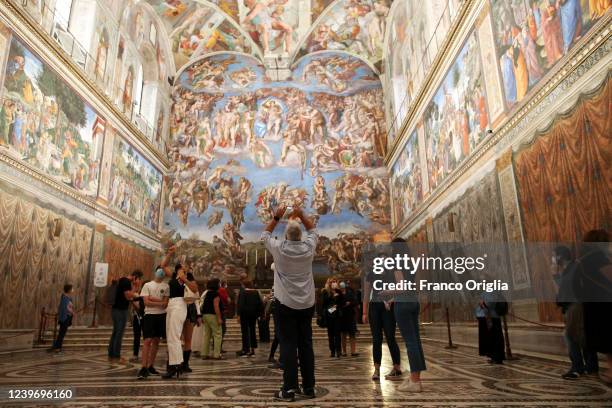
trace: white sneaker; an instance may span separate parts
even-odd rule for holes
[[[402,391],[409,392],[419,393],[423,391],[422,383],[420,381],[418,382],[413,382],[409,380],[405,380],[397,389],[398,391]]]

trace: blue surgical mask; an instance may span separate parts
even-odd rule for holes
[[[158,269],[157,269],[155,273],[155,277],[158,279],[160,279],[164,278],[165,274],[164,270],[160,268]]]
[[[340,288],[343,289],[347,288],[346,287],[346,283],[345,282],[341,282],[340,284]]]

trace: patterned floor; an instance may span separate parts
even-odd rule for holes
[[[371,364],[369,348],[362,346],[360,357],[339,360],[330,358],[324,344],[317,344],[317,399],[289,404],[273,401],[272,394],[280,384],[280,371],[268,368],[264,353],[249,359],[230,356],[226,361],[204,361],[196,358],[192,365],[195,372],[178,380],[165,381],[158,378],[136,381],[136,365],[109,364],[103,352],[67,353],[60,356],[42,355],[4,359],[0,364],[0,389],[43,386],[72,387],[76,395],[75,399],[60,406],[84,407],[88,406],[105,407],[260,407],[264,406],[319,407],[401,407],[413,406],[430,407],[512,406],[537,407],[579,406],[584,407],[612,407],[612,390],[595,379],[564,381],[559,376],[567,366],[561,363],[525,357],[501,366],[492,366],[474,355],[474,349],[464,348],[449,351],[436,343],[425,343],[428,370],[423,376],[425,392],[418,394],[405,394],[395,390],[396,384],[383,380],[379,384],[370,380]],[[0,406],[45,406],[31,402],[17,405],[12,401],[0,399]],[[385,349],[384,372],[391,366]]]

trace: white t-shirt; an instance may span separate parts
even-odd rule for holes
[[[154,281],[150,281],[145,284],[141,289],[140,296],[147,297],[151,297],[157,300],[161,300],[169,296],[169,285],[163,282],[159,283]],[[166,312],[164,307],[158,306],[151,306],[145,305],[145,314],[162,314]]]

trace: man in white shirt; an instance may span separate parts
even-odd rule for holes
[[[289,217],[284,239],[278,240],[271,236],[280,219],[284,216],[286,209],[282,207],[277,210],[273,219],[266,228],[261,238],[267,249],[273,256],[275,268],[274,275],[274,294],[278,302],[277,317],[280,341],[281,357],[284,366],[282,387],[275,398],[284,401],[294,401],[296,392],[308,398],[314,398],[315,375],[314,370],[314,356],[312,338],[312,319],[314,314],[315,290],[312,268],[312,264],[315,254],[318,238],[313,221],[298,208],[294,209]],[[298,384],[298,355],[302,380],[302,390]],[[306,238],[302,241],[302,229],[296,219],[300,220],[307,232]]]
[[[159,374],[153,366],[156,356],[159,344],[161,338],[165,337],[166,329],[165,325],[166,317],[166,308],[168,303],[169,291],[169,285],[163,281],[165,276],[163,268],[157,268],[154,280],[146,283],[141,290],[141,294],[145,307],[145,314],[143,320],[143,328],[144,342],[142,360],[142,367],[138,374],[138,379],[143,379],[147,377],[151,374]]]

